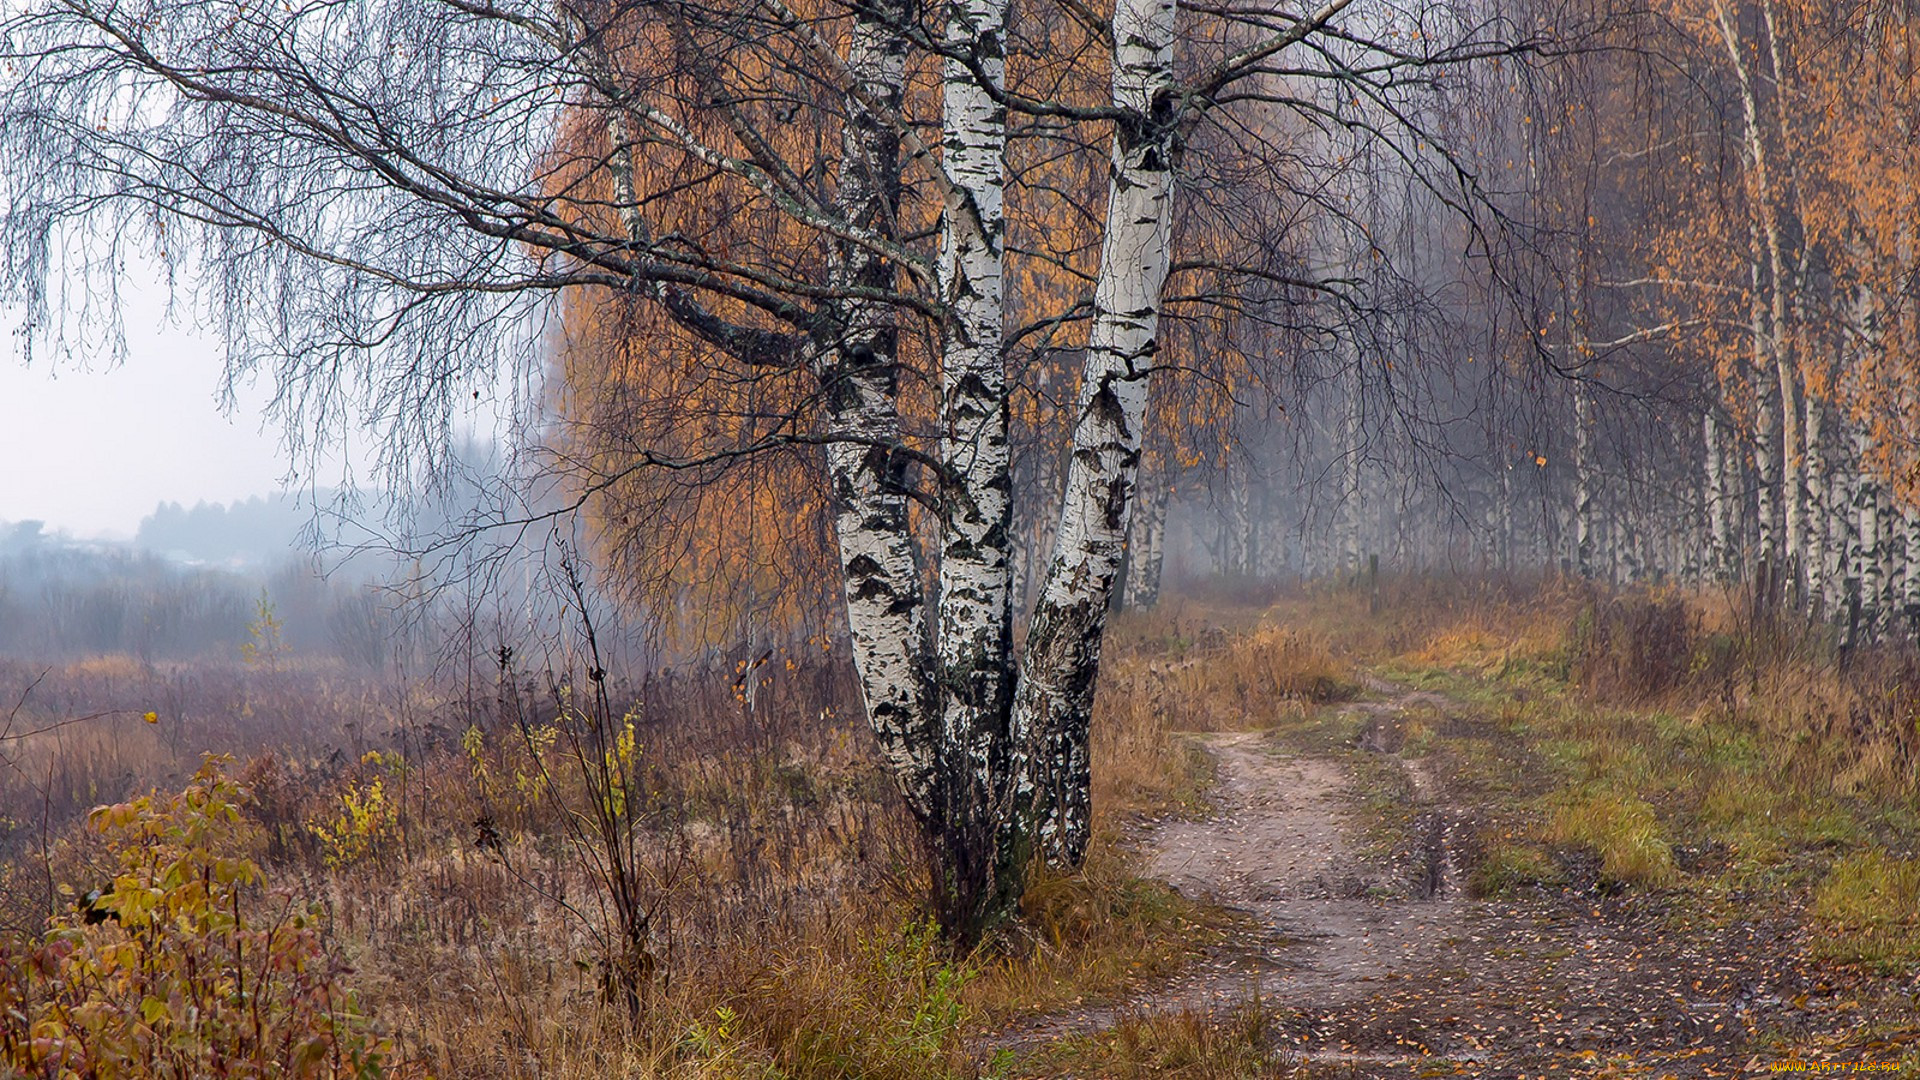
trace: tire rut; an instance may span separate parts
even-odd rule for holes
[[[1389,757],[1408,769],[1408,786],[1426,814],[1416,865],[1410,867],[1367,852],[1358,840],[1357,781],[1349,764],[1333,757],[1296,754],[1269,733],[1231,732],[1197,736],[1219,766],[1214,813],[1204,820],[1160,822],[1141,841],[1145,867],[1185,896],[1223,905],[1248,917],[1256,933],[1222,947],[1177,975],[1118,1005],[1088,1008],[1045,1018],[999,1042],[1004,1047],[1031,1046],[1111,1026],[1123,1016],[1190,1012],[1221,1014],[1256,998],[1301,1011],[1332,1009],[1360,1001],[1432,960],[1438,942],[1460,934],[1463,911],[1451,843],[1454,815],[1442,805],[1440,782],[1415,763]],[[1397,712],[1407,701],[1348,705],[1378,718]]]

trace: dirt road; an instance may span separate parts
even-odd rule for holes
[[[1789,919],[1734,920],[1675,934],[1674,902],[1654,892],[1609,893],[1575,865],[1568,887],[1496,901],[1469,898],[1464,882],[1475,810],[1449,790],[1442,737],[1435,752],[1412,758],[1399,753],[1393,720],[1404,709],[1450,710],[1443,700],[1375,687],[1377,700],[1346,706],[1359,735],[1349,750],[1315,753],[1272,733],[1228,733],[1201,737],[1220,767],[1215,813],[1202,821],[1166,821],[1142,840],[1147,867],[1186,895],[1224,904],[1246,915],[1249,931],[1180,975],[1121,1004],[1046,1019],[1022,1037],[1036,1042],[1100,1029],[1126,1013],[1223,1012],[1256,998],[1273,1016],[1273,1037],[1301,1073],[1314,1077],[1523,1076],[1710,1077],[1766,1072],[1785,1037],[1801,1046],[1847,1024],[1843,991],[1791,960],[1795,927]],[[1406,843],[1382,843],[1361,807],[1365,798],[1399,800]],[[1454,717],[1447,727],[1469,733],[1472,717]]]

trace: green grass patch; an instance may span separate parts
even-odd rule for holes
[[[1468,887],[1471,895],[1482,898],[1511,896],[1538,886],[1556,888],[1565,884],[1568,880],[1565,872],[1545,850],[1531,844],[1503,842],[1490,847],[1474,865],[1468,877]]]
[[[1614,883],[1661,887],[1672,885],[1679,879],[1670,842],[1666,839],[1652,807],[1639,797],[1603,789],[1589,789],[1561,797],[1546,833],[1550,843],[1588,848],[1601,858],[1601,879]]]
[[[1811,909],[1817,934],[1814,943],[1815,953],[1829,959],[1888,968],[1920,960],[1920,860],[1898,858],[1877,847],[1855,853],[1835,863],[1817,889]]]

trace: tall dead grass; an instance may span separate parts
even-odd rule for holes
[[[1593,596],[1581,608],[1566,638],[1571,675],[1589,700],[1615,706],[1655,706],[1688,712],[1700,722],[1748,734],[1757,740],[1774,777],[1797,789],[1880,800],[1905,799],[1920,793],[1920,650],[1907,641],[1844,650],[1828,628],[1809,625],[1777,612],[1761,614],[1727,594],[1657,591]]]
[[[1349,699],[1359,691],[1353,662],[1336,654],[1327,637],[1271,619],[1236,620],[1230,610],[1222,620],[1197,620],[1192,606],[1179,606],[1162,613],[1128,616],[1116,629],[1120,644],[1102,675],[1103,695],[1139,713],[1117,727],[1130,732],[1247,730],[1269,727],[1326,704]]]
[[[636,1018],[614,994],[603,941],[611,920],[586,848],[563,825],[591,794],[561,769],[539,767],[567,738],[559,729],[565,678],[508,673],[475,689],[440,682],[380,687],[293,665],[270,683],[240,669],[153,669],[101,660],[53,672],[33,692],[36,713],[124,711],[8,745],[34,784],[0,791],[18,833],[5,867],[11,928],[28,931],[54,902],[44,880],[91,888],[106,870],[72,820],[94,803],[169,784],[201,749],[242,749],[252,756],[240,770],[268,877],[322,902],[366,1007],[395,1043],[398,1073],[450,1077],[963,1077],[981,1072],[968,1048],[981,1031],[1076,1002],[1108,999],[1177,967],[1217,937],[1219,918],[1140,876],[1123,843],[1130,821],[1196,804],[1208,774],[1146,662],[1101,688],[1093,740],[1097,839],[1082,871],[1036,877],[1017,924],[972,955],[950,955],[925,920],[927,884],[916,834],[871,752],[849,671],[817,649],[747,666],[727,660],[659,675],[622,687],[643,794],[633,819],[649,907],[652,961]]]

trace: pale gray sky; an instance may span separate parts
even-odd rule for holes
[[[264,386],[244,395],[231,419],[218,409],[222,357],[217,343],[185,327],[163,325],[162,306],[147,290],[134,297],[127,323],[127,361],[118,367],[37,358],[31,367],[23,363],[14,331],[20,321],[17,310],[0,309],[0,483],[0,521],[38,519],[81,536],[131,537],[140,520],[160,501],[226,501],[274,492],[289,468],[275,429],[261,430],[260,409],[266,397]]]
[[[18,340],[19,310],[0,306],[0,521],[38,520],[81,537],[129,538],[158,502],[227,502],[279,491],[291,474],[292,461],[282,449],[278,423],[263,424],[262,413],[272,391],[266,381],[241,389],[231,417],[219,408],[224,353],[217,338],[184,323],[191,305],[180,303],[181,322],[168,319],[164,286],[133,281],[131,272],[122,284],[127,340],[126,363],[115,366],[38,357],[30,367],[22,361]],[[456,421],[459,428],[493,440],[505,436],[512,378],[504,372]],[[339,483],[345,470],[335,454],[319,465],[321,487]],[[356,463],[370,458],[364,439],[349,436]],[[291,486],[302,487],[316,479],[302,472]]]

